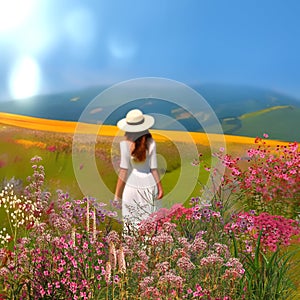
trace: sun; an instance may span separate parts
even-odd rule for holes
[[[26,21],[28,20],[33,10],[36,5],[36,0],[0,0],[0,32],[9,32],[18,28]]]
[[[22,99],[30,97],[35,95],[38,93],[40,82],[40,68],[37,62],[34,58],[28,56],[24,56],[19,59],[14,65],[10,74],[9,83],[10,93],[13,99]]]

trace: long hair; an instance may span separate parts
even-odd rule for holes
[[[126,138],[134,143],[134,147],[131,150],[131,154],[135,161],[140,162],[141,162],[145,161],[148,148],[149,142],[152,138],[152,135],[148,132],[150,131],[146,131],[144,132],[133,133],[127,132],[125,134]]]

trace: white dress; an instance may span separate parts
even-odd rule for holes
[[[142,162],[135,161],[131,155],[130,146],[130,142],[126,141],[122,141],[120,144],[121,159],[120,164],[120,168],[127,169],[128,173],[127,178],[122,197],[122,215],[124,220],[136,225],[158,209],[160,201],[156,200],[157,194],[157,188],[155,180],[151,172],[151,169],[157,169],[156,144],[154,140],[150,140],[149,146],[146,155],[146,160]]]

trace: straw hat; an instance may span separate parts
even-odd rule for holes
[[[143,114],[141,110],[137,109],[133,109],[127,113],[126,118],[121,119],[117,124],[118,128],[126,132],[141,132],[146,130],[150,128],[154,125],[155,120],[152,116]]]

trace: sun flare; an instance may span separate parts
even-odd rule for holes
[[[37,62],[33,57],[26,56],[19,59],[14,65],[11,72],[9,80],[10,93],[13,99],[21,99],[33,96],[37,94],[39,89],[40,77],[40,68]]]
[[[28,20],[36,4],[36,0],[8,0],[10,1],[4,0],[0,0],[0,32],[5,32],[13,30],[21,26],[24,22]]]

